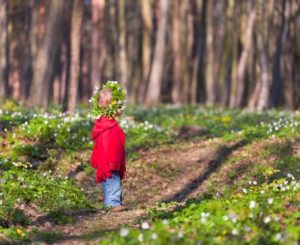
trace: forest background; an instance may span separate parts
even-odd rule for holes
[[[79,103],[87,104],[94,87],[108,80],[118,80],[128,90],[128,103],[151,105],[163,103],[216,105],[233,108],[237,107],[261,110],[274,107],[281,107],[287,109],[297,109],[300,105],[300,0],[294,0],[64,0],[0,0],[0,99],[13,99],[30,107],[35,106],[48,107],[51,103],[62,105],[63,109],[73,113]]]

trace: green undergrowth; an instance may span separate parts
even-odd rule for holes
[[[272,110],[261,112],[251,112],[237,109],[231,110],[222,108],[195,106],[173,108],[166,106],[147,108],[136,106],[127,109],[119,121],[127,136],[126,147],[129,166],[139,157],[139,150],[151,148],[183,141],[179,133],[183,126],[195,126],[204,129],[201,134],[188,136],[185,140],[189,140],[193,137],[218,137],[225,141],[244,141],[247,147],[253,142],[271,138],[285,139],[287,143],[281,146],[269,145],[261,152],[262,158],[275,157],[271,166],[262,161],[254,165],[241,164],[228,173],[226,181],[221,188],[214,182],[215,174],[211,175],[207,193],[200,199],[179,203],[161,204],[149,211],[150,227],[148,223],[143,223],[142,229],[130,229],[123,226],[119,234],[115,231],[106,235],[109,239],[103,244],[238,244],[241,240],[253,244],[293,244],[299,237],[299,212],[297,208],[299,204],[299,158],[291,154],[293,142],[299,138],[300,124],[299,112]],[[96,208],[90,204],[82,189],[72,178],[66,178],[69,169],[74,162],[81,162],[82,171],[89,175],[94,174],[89,165],[89,159],[78,154],[90,155],[93,145],[91,138],[93,120],[87,117],[87,109],[81,109],[73,116],[61,112],[61,108],[53,106],[45,110],[39,109],[29,109],[10,101],[0,107],[0,229],[4,237],[0,237],[0,243],[7,238],[11,241],[31,241],[36,233],[36,240],[51,242],[61,239],[61,233],[31,232],[26,228],[31,225],[32,220],[26,211],[26,207],[33,208],[56,224],[68,224],[73,222],[72,216],[66,214],[71,210]],[[230,166],[245,161],[241,155],[229,158],[222,164]],[[175,173],[170,166],[170,171],[162,171],[161,177],[170,178]],[[145,166],[159,172],[159,163]]]
[[[0,223],[5,226],[16,225],[28,225],[30,222],[23,210],[22,206],[30,205],[35,207],[36,211],[42,213],[47,213],[56,211],[60,211],[84,208],[91,206],[80,189],[80,188],[75,185],[72,180],[58,176],[53,175],[50,170],[46,172],[34,171],[30,169],[30,165],[18,162],[14,163],[6,162],[5,163],[1,162],[0,175],[1,179],[0,184]]]
[[[177,203],[161,204],[153,208],[148,211],[151,223],[143,222],[140,229],[131,229],[126,227],[122,227],[118,236],[114,236],[109,240],[105,240],[100,244],[294,244],[298,241],[300,232],[300,214],[299,210],[300,200],[299,192],[300,184],[291,174],[287,178],[277,179],[271,182],[265,182],[260,185],[252,185],[244,188],[243,192],[233,193],[221,197],[217,195],[207,195],[199,200],[191,200],[181,203]]]
[[[256,140],[271,137],[282,137],[293,138],[295,132],[299,131],[300,125],[300,115],[299,111],[294,112],[290,111],[275,110],[270,110],[262,112],[258,111],[247,111],[239,109],[231,110],[223,108],[197,106],[191,107],[185,106],[178,108],[167,108],[164,106],[151,108],[137,107],[128,108],[127,113],[134,116],[138,122],[146,120],[152,123],[165,128],[175,129],[184,126],[200,126],[207,130],[207,134],[217,137],[222,137],[229,141],[237,138],[244,139],[248,141]]]

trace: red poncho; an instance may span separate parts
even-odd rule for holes
[[[96,181],[97,183],[105,181],[108,178],[112,176],[112,171],[119,171],[122,180],[125,176],[126,171],[125,164],[125,135],[123,131],[119,126],[116,120],[105,117],[101,117],[100,119],[96,119],[94,123],[94,127],[92,133],[92,139],[94,142],[94,146],[91,158],[90,159],[92,167],[96,169]]]

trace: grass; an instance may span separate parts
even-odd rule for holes
[[[130,167],[139,156],[139,151],[184,141],[177,135],[182,126],[198,126],[206,130],[205,136],[202,140],[209,138],[219,138],[225,142],[245,141],[245,145],[235,154],[230,154],[204,184],[207,191],[196,199],[181,203],[161,203],[148,211],[148,218],[151,223],[149,228],[145,223],[140,230],[124,227],[119,231],[100,233],[105,239],[102,244],[194,244],[198,242],[204,244],[241,244],[241,240],[249,244],[294,244],[299,238],[299,182],[300,175],[299,156],[293,155],[293,145],[299,140],[300,124],[300,113],[275,110],[263,112],[250,112],[209,107],[192,107],[170,108],[164,106],[155,108],[129,107],[119,122],[127,134],[127,157]],[[27,241],[34,239],[51,243],[62,239],[62,234],[58,233],[35,231],[35,238],[26,228],[32,221],[25,211],[19,208],[23,205],[34,204],[37,210],[57,224],[72,224],[72,217],[61,215],[69,210],[91,207],[91,202],[74,179],[65,179],[72,163],[80,161],[80,166],[86,175],[93,176],[93,171],[89,166],[88,154],[93,146],[90,137],[93,121],[87,117],[85,109],[74,116],[69,116],[60,112],[59,108],[54,107],[47,110],[30,110],[9,101],[0,110],[0,127],[4,130],[0,135],[0,226],[5,238],[14,241]],[[173,181],[179,172],[172,167],[172,162],[161,167],[159,160],[147,164],[143,163],[139,170],[156,172],[161,177]],[[94,234],[81,238],[88,240],[93,239]],[[204,136],[196,135],[193,140]],[[135,173],[142,179],[142,173]],[[100,235],[95,230],[95,236]]]

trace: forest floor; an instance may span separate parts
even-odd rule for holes
[[[139,227],[142,221],[147,220],[147,210],[155,205],[160,201],[174,201],[181,202],[191,198],[199,198],[206,192],[207,188],[211,188],[209,184],[213,179],[216,193],[224,185],[230,185],[237,179],[244,175],[251,164],[260,160],[268,164],[272,162],[272,156],[261,158],[263,157],[260,153],[264,147],[280,143],[280,139],[268,139],[257,142],[247,143],[243,141],[226,141],[220,138],[193,138],[195,139],[185,140],[172,144],[146,150],[139,151],[137,159],[130,161],[127,166],[127,179],[123,181],[124,197],[124,203],[129,207],[128,211],[117,213],[110,212],[100,208],[99,210],[90,210],[73,215],[73,220],[72,224],[57,225],[47,221],[40,224],[37,228],[45,233],[49,232],[49,236],[58,236],[54,239],[53,244],[96,244],[101,240],[112,234],[119,231],[121,226]],[[75,177],[81,184],[93,196],[94,200],[99,202],[99,194],[101,200],[100,185],[95,185],[93,173],[87,174],[83,171],[77,171]],[[231,164],[225,165],[226,161],[233,161],[239,159],[235,164]],[[88,157],[89,152],[87,150],[82,157]]]
[[[296,112],[279,111],[253,112],[208,108],[129,108],[126,117],[120,119],[120,125],[126,133],[127,169],[127,178],[122,181],[124,204],[129,208],[126,212],[114,213],[104,207],[101,185],[95,183],[95,170],[89,165],[93,143],[89,138],[94,123],[84,115],[68,116],[52,109],[48,112],[31,110],[8,103],[5,110],[0,109],[0,244],[100,244],[138,244],[142,241],[146,244],[171,244],[193,244],[197,241],[207,244],[240,244],[241,240],[252,244],[279,244],[295,244],[299,239],[299,220],[300,182],[300,114]]]

